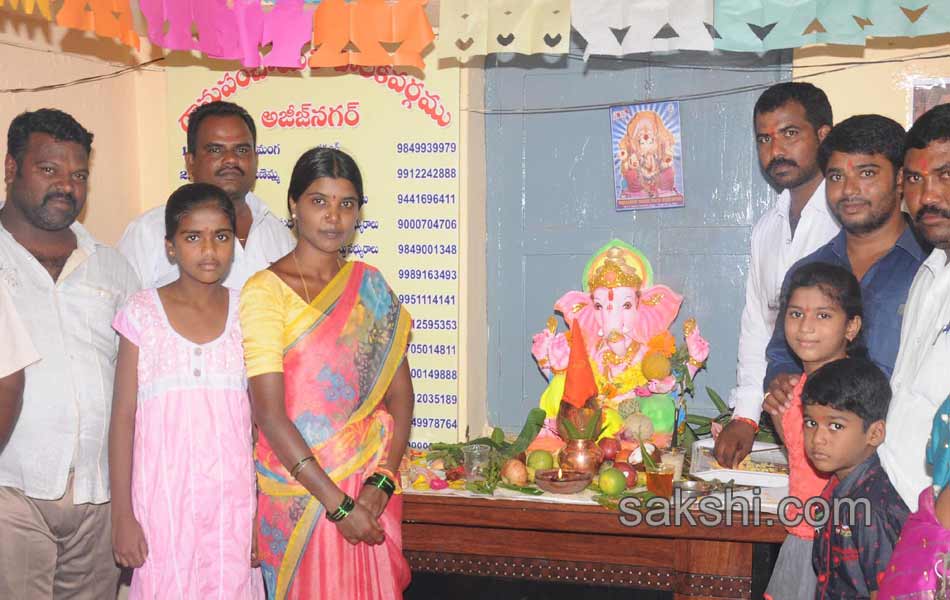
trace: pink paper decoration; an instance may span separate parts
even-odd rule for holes
[[[305,61],[301,53],[301,48],[311,40],[313,29],[313,19],[311,14],[304,10],[304,0],[281,0],[270,13],[266,14],[263,23],[262,33],[259,40],[261,47],[273,43],[272,50],[263,58],[264,66],[288,67],[299,69],[305,67]]]

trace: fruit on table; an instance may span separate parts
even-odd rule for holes
[[[612,467],[602,471],[599,475],[599,486],[602,492],[609,496],[616,496],[623,492],[627,486],[627,480],[625,475],[618,469]]]
[[[503,466],[500,473],[502,481],[510,485],[523,486],[528,482],[528,474],[525,464],[516,459],[509,459]]]
[[[634,467],[628,463],[624,462],[614,462],[614,468],[623,474],[625,478],[627,487],[635,487],[637,480],[637,473]]]
[[[615,438],[604,438],[597,442],[604,454],[604,460],[614,461],[621,448],[621,442]]]
[[[670,375],[671,371],[671,363],[669,359],[661,353],[657,352],[651,352],[644,357],[641,364],[642,374],[649,380],[656,380],[663,379]]]
[[[537,470],[544,470],[554,468],[554,459],[552,454],[545,450],[535,450],[530,453],[527,458],[527,466]]]
[[[530,483],[534,483],[535,481],[535,477],[536,469],[530,466],[526,467],[528,478],[528,482]]]

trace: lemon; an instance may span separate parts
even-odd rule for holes
[[[622,493],[626,488],[626,477],[620,470],[611,467],[600,472],[599,477],[599,486],[602,492],[609,496],[616,496]]]
[[[647,379],[654,380],[662,379],[670,375],[671,371],[671,364],[669,359],[659,352],[653,352],[646,355],[642,360],[641,367],[643,374]]]
[[[554,462],[552,454],[545,450],[535,450],[530,453],[527,458],[527,466],[537,470],[542,470],[554,468]]]

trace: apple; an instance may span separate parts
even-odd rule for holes
[[[614,460],[621,449],[621,442],[615,438],[603,438],[598,443],[604,455],[604,460]]]
[[[624,462],[615,462],[613,467],[623,473],[627,482],[627,487],[635,487],[637,480],[637,472],[631,464]]]

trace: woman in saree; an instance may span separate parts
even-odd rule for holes
[[[240,312],[253,414],[260,433],[255,453],[259,488],[258,515],[258,549],[269,599],[306,599],[377,600],[400,598],[409,581],[409,567],[402,553],[401,523],[402,503],[396,473],[408,440],[414,395],[405,355],[412,321],[378,270],[362,262],[342,260],[341,249],[353,236],[363,199],[362,178],[351,156],[332,148],[314,148],[302,155],[293,169],[288,196],[299,242],[291,253],[249,279],[241,294]]]

